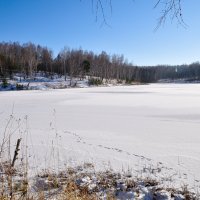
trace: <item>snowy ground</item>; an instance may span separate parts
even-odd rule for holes
[[[0,81],[0,91],[22,90],[44,90],[57,89],[61,89],[75,87],[81,88],[84,87],[88,87],[88,79],[72,78],[72,79],[68,76],[67,75],[66,80],[64,76],[60,76],[57,74],[52,75],[52,78],[51,76],[47,77],[42,72],[38,72],[33,78],[26,78],[24,79],[22,75],[19,73],[17,73],[14,75],[12,80],[7,79],[7,85],[5,86],[3,86],[3,84],[1,80]]]
[[[2,134],[6,124],[6,120],[12,112],[15,118],[20,118],[21,129],[13,134],[19,137],[18,134],[27,136],[27,141],[22,141],[28,145],[30,159],[32,170],[50,166],[55,168],[62,167],[63,164],[70,165],[75,165],[83,161],[93,163],[100,169],[110,167],[116,170],[128,170],[141,176],[146,173],[150,176],[155,176],[161,181],[165,181],[168,186],[173,185],[187,183],[192,187],[199,188],[200,182],[200,136],[199,132],[200,128],[200,84],[152,84],[148,85],[112,87],[70,89],[42,91],[14,91],[0,92],[0,130]],[[28,119],[27,124],[25,119],[27,115]],[[23,129],[28,130],[28,133],[22,130]]]

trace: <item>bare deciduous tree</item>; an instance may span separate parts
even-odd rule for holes
[[[65,46],[62,51],[61,51],[59,55],[60,55],[62,61],[63,67],[63,72],[65,77],[65,81],[66,81],[67,75],[67,68],[66,70],[67,66],[67,65],[69,61],[70,49],[69,48]]]

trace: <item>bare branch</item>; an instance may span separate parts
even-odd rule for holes
[[[163,4],[163,6],[162,10],[161,15],[158,20],[158,23],[155,29],[156,30],[163,24],[164,24],[167,18],[171,18],[171,20],[172,22],[175,18],[178,23],[179,24],[186,28],[187,26],[184,21],[183,18],[182,12],[182,8],[181,4],[182,0],[158,0],[156,4],[155,3],[154,8],[156,8],[160,5]]]
[[[178,23],[179,24],[186,28],[187,26],[184,21],[183,19],[182,10],[182,5],[181,7],[182,0],[157,0],[156,4],[154,5],[154,9],[158,8],[160,5],[162,10],[160,17],[159,17],[157,25],[155,29],[156,30],[163,24],[165,23],[166,19],[170,18],[172,20],[170,21],[176,20]],[[108,24],[106,18],[105,13],[104,1],[102,0],[91,0],[92,2],[92,6],[93,8],[95,4],[96,14],[96,22],[98,19],[98,13],[100,12],[102,16],[103,20],[103,24],[109,25]],[[105,1],[109,3],[109,6],[112,14],[112,0],[105,0]]]
[[[106,19],[103,5],[101,0],[97,0],[96,4],[97,8],[96,12],[97,10],[96,14],[96,17],[97,17],[98,11],[99,6],[100,8],[100,10],[102,14],[103,19],[103,23],[107,25],[108,25]],[[110,4],[111,6],[111,1],[113,0],[110,0]],[[96,19],[97,19],[97,18],[96,18]]]

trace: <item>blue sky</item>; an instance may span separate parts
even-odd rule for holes
[[[92,8],[92,0],[4,0],[0,0],[0,41],[17,41],[21,43],[32,42],[36,44],[40,44],[48,47],[53,50],[55,56],[65,46],[72,48],[81,48],[85,50],[91,50],[97,53],[105,51],[109,54],[123,54],[128,61],[138,65],[176,64],[190,63],[200,60],[200,11],[199,13],[200,4],[200,0],[183,0],[183,17],[188,26],[187,29],[177,25],[176,21],[172,22],[169,20],[155,32],[154,29],[157,24],[157,20],[160,15],[161,8],[153,9],[156,0],[112,0],[112,13],[110,7],[107,0],[101,0],[104,2],[106,19],[109,26],[101,24],[103,19],[99,11],[97,21],[95,20],[96,16],[95,8]]]

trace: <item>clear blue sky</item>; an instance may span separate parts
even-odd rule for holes
[[[91,0],[0,0],[0,41],[17,41],[21,43],[32,42],[36,44],[40,44],[48,47],[53,50],[55,56],[65,46],[72,48],[81,48],[85,50],[91,50],[97,53],[104,51],[110,54],[123,54],[131,63],[139,65],[177,64],[189,63],[200,60],[200,0],[183,0],[183,13],[184,19],[188,26],[187,30],[177,25],[176,21],[172,22],[169,20],[155,32],[154,32],[161,9],[153,9],[156,0],[112,0],[112,11],[111,13],[109,5],[104,4],[106,19],[109,25],[100,26],[103,19],[100,12],[96,23],[95,19],[96,16],[95,11],[92,7]]]

